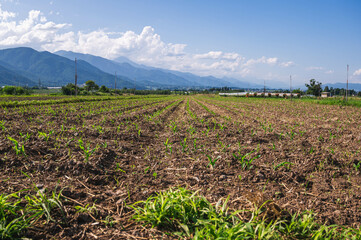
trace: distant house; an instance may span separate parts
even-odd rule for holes
[[[331,96],[331,93],[329,92],[322,92],[321,95],[322,98],[326,98]]]

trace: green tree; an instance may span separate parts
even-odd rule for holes
[[[108,92],[109,92],[109,89],[104,85],[102,85],[99,90],[101,92],[105,92],[103,93]]]
[[[324,90],[322,91],[326,92],[330,92],[330,90],[328,86],[325,86]]]
[[[302,92],[302,91],[299,87],[298,89],[294,89],[293,88],[292,93],[297,93],[301,94]]]
[[[99,86],[92,80],[88,80],[85,84],[85,89],[88,91],[94,91],[99,89]]]
[[[65,86],[63,86],[61,90],[64,95],[75,95],[75,85],[71,83],[70,83]]]
[[[306,84],[304,85],[308,88],[307,93],[307,94],[311,94],[315,96],[321,96],[322,89],[321,85],[323,84],[319,82],[315,82],[317,81],[315,79],[311,79],[310,82],[310,84]]]
[[[15,95],[16,91],[16,88],[13,86],[6,86],[3,88],[3,92],[8,95]]]

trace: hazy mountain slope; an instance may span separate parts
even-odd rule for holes
[[[201,77],[190,73],[186,73],[157,68],[150,67],[137,64],[124,57],[117,58],[115,61],[110,60],[100,57],[87,54],[76,53],[67,51],[58,51],[56,54],[72,59],[76,58],[84,60],[106,72],[114,74],[114,72],[132,78],[136,79],[136,82],[143,83],[147,86],[154,86],[163,87],[167,86],[188,87],[214,87],[233,86],[237,85],[224,80],[210,76],[205,77]]]
[[[22,48],[16,48],[0,50],[0,61],[6,62],[10,66],[21,74],[28,73],[27,77],[36,82],[40,79],[43,85],[60,86],[74,82],[75,64],[73,60],[48,52],[39,52],[33,49],[21,47]],[[80,84],[84,83],[89,80],[94,80],[99,85],[104,85],[108,87],[114,87],[114,75],[104,72],[92,65],[80,59],[77,64],[78,82]],[[126,87],[130,88],[135,86],[132,80],[118,75],[117,84],[118,88]],[[138,89],[141,86],[137,86]]]
[[[31,87],[36,85],[36,83],[28,78],[25,77],[5,67],[4,67],[2,62],[0,62],[0,87],[3,86],[7,85],[14,86],[27,86]]]

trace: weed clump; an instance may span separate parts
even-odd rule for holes
[[[359,239],[361,236],[361,229],[344,228],[336,225],[325,226],[316,222],[312,212],[306,212],[299,214],[295,214],[287,219],[272,219],[266,218],[264,212],[267,211],[267,202],[249,212],[251,217],[247,220],[241,219],[238,214],[242,211],[232,211],[227,207],[228,197],[225,201],[219,200],[214,207],[207,199],[196,192],[192,192],[183,188],[177,189],[170,189],[150,197],[145,201],[139,201],[130,206],[135,212],[132,218],[137,221],[142,222],[146,225],[170,232],[172,234],[180,237],[194,239]]]

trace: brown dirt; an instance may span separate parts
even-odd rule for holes
[[[212,203],[229,196],[232,209],[250,209],[268,200],[273,200],[275,205],[292,213],[312,210],[317,213],[317,221],[326,224],[337,224],[355,227],[361,226],[361,182],[360,171],[353,166],[361,160],[360,146],[361,136],[360,132],[361,112],[358,108],[319,105],[297,101],[210,97],[206,96],[187,97],[169,97],[129,99],[101,102],[92,102],[0,109],[0,116],[5,128],[0,131],[0,147],[1,193],[10,193],[24,189],[33,189],[33,183],[48,191],[62,190],[64,208],[66,213],[66,223],[61,223],[61,215],[55,211],[55,217],[58,221],[43,225],[39,223],[36,229],[32,229],[26,234],[33,239],[94,239],[169,238],[157,229],[148,229],[131,220],[132,211],[125,205],[146,199],[156,192],[178,186],[201,191]],[[80,138],[92,148],[99,147],[86,162],[78,143]],[[24,145],[27,156],[16,155],[8,136],[15,138]],[[234,157],[255,151],[248,156],[254,158],[250,169],[243,169],[241,163]],[[85,206],[95,204],[98,214],[77,213],[75,206]],[[218,160],[213,168],[209,167],[207,155]],[[48,133],[53,131],[48,141],[39,136],[39,132]],[[116,222],[113,226],[106,225],[104,221],[110,217]],[[172,153],[164,145],[167,139],[172,146]],[[173,103],[176,103],[158,115],[153,115]],[[31,135],[26,141],[19,133]],[[187,101],[190,110],[196,117],[187,112]],[[182,147],[185,138],[187,147]],[[284,162],[290,163],[275,167]]]

